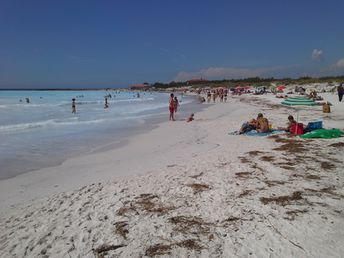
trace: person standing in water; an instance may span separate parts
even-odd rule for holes
[[[109,106],[107,97],[105,97],[105,100],[104,109],[108,108]]]
[[[72,113],[75,114],[76,114],[76,107],[75,98],[73,98],[72,101]]]

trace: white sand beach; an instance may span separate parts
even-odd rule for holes
[[[344,251],[344,169],[343,160],[344,138],[328,139],[302,139],[285,135],[275,135],[267,137],[236,135],[227,134],[239,129],[241,124],[261,112],[276,126],[285,126],[288,114],[292,114],[304,123],[321,119],[325,128],[344,128],[344,103],[339,103],[336,95],[325,93],[320,95],[333,104],[331,113],[322,113],[321,106],[293,108],[280,105],[281,100],[272,95],[246,95],[230,97],[228,103],[204,104],[210,106],[195,115],[195,121],[188,123],[180,119],[175,122],[164,122],[154,129],[126,140],[126,144],[118,148],[107,146],[101,151],[68,160],[61,165],[27,173],[16,177],[0,181],[0,257],[343,257]]]

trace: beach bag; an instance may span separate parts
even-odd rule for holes
[[[331,113],[330,105],[326,103],[324,104],[323,105],[323,113]]]
[[[309,122],[306,128],[305,129],[306,132],[310,132],[318,129],[322,129],[323,128],[322,121],[319,121],[315,122]]]
[[[302,135],[303,133],[303,124],[301,123],[293,123],[291,126],[291,133],[294,135]]]

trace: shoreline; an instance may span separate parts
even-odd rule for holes
[[[167,110],[163,108],[159,108],[148,113],[146,113],[136,121],[132,120],[126,126],[123,121],[123,126],[119,127],[115,124],[108,125],[104,123],[102,127],[92,131],[83,132],[75,137],[71,138],[69,142],[74,142],[65,146],[62,137],[55,141],[57,145],[46,152],[41,151],[37,151],[37,156],[31,156],[19,151],[19,155],[14,150],[15,155],[6,157],[2,160],[4,163],[2,172],[0,174],[0,180],[2,180],[18,176],[22,174],[50,167],[55,167],[60,165],[68,159],[88,154],[110,148],[113,146],[117,147],[123,144],[124,140],[129,138],[136,134],[150,130],[155,127],[160,123],[166,120],[163,112]],[[187,104],[181,106],[182,115],[186,116],[189,111],[201,109],[201,105],[196,104],[197,102],[195,96],[189,96],[187,100]],[[36,147],[44,149],[44,145]],[[45,146],[49,146],[50,145],[48,141]],[[77,123],[75,126],[80,127]],[[53,139],[50,142],[53,142]]]
[[[6,178],[0,180],[0,214],[5,214],[16,206],[20,205],[24,202],[36,200],[41,198],[45,198],[53,194],[74,189],[80,186],[92,183],[99,178],[92,175],[92,170],[83,168],[82,163],[86,160],[96,160],[104,156],[109,157],[113,153],[120,153],[122,149],[129,148],[128,153],[131,152],[129,145],[131,142],[135,142],[137,138],[144,138],[145,135],[158,128],[163,124],[169,124],[170,122],[166,120],[164,115],[158,115],[160,116],[148,118],[144,126],[132,128],[125,132],[117,132],[113,138],[119,137],[121,139],[97,146],[83,153],[74,155],[63,160],[50,163],[51,165],[32,170],[26,171],[12,177]],[[178,116],[186,117],[187,112],[200,112],[208,107],[207,106],[198,104],[196,98],[190,103],[184,105],[179,112]],[[115,174],[117,172],[111,173],[104,172],[108,168],[112,166],[106,166],[107,158],[103,158],[101,162],[94,162],[97,164],[91,164],[92,168],[98,166],[103,167],[103,174],[106,179],[98,179],[102,182],[113,177],[118,178],[124,178],[128,175],[124,173]],[[68,173],[61,173],[62,170],[69,170],[73,173],[72,177],[74,181],[65,183],[64,180],[68,178]],[[177,123],[186,121],[178,118]],[[127,176],[135,176],[135,172]]]
[[[0,255],[21,256],[26,255],[34,257],[41,255],[52,257],[74,256],[93,257],[99,255],[125,257],[137,257],[162,255],[176,257],[249,257],[339,257],[344,251],[342,244],[344,238],[342,217],[344,213],[344,181],[341,149],[344,144],[343,138],[306,140],[284,135],[269,137],[258,137],[227,135],[239,127],[242,122],[260,112],[264,113],[274,125],[283,125],[288,114],[295,113],[295,109],[276,105],[277,101],[269,96],[243,96],[230,98],[229,103],[216,103],[197,113],[193,122],[165,122],[143,135],[139,135],[118,151],[114,150],[107,152],[85,157],[65,163],[63,168],[68,171],[60,176],[70,181],[75,180],[69,172],[82,169],[85,174],[95,174],[99,177],[89,177],[93,182],[66,192],[60,192],[43,199],[20,206],[5,215],[1,215],[0,226],[5,229],[0,236],[2,248]],[[322,114],[321,107],[303,108],[298,118],[303,122],[322,117],[326,127],[339,127],[344,118],[341,103],[335,103],[332,114]],[[115,170],[121,171],[123,178],[113,178],[110,173]],[[97,178],[103,178],[99,184]]]

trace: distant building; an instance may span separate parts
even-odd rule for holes
[[[134,84],[130,86],[130,89],[133,90],[147,90],[151,88],[151,86],[149,84],[145,83],[143,84]]]

